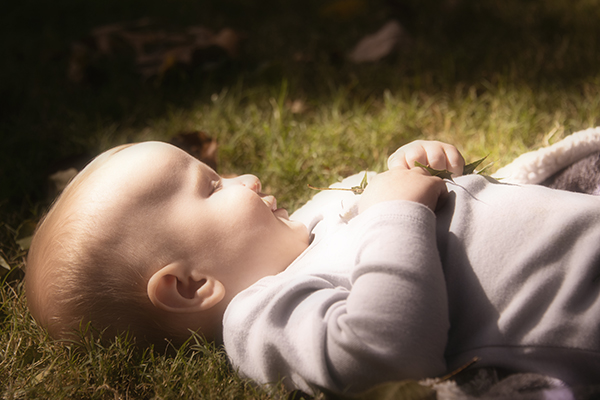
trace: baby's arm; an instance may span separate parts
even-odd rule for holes
[[[388,168],[392,169],[397,167],[405,169],[411,169],[415,168],[415,161],[439,170],[448,170],[454,175],[462,175],[465,162],[461,154],[455,146],[437,141],[431,141],[417,140],[401,147],[388,158]]]
[[[375,205],[339,228],[338,234],[323,238],[290,269],[277,276],[266,278],[238,295],[229,306],[224,323],[224,343],[234,366],[245,376],[262,383],[276,382],[284,376],[287,387],[311,391],[315,386],[339,392],[355,392],[385,381],[439,376],[445,372],[444,352],[449,327],[447,298],[444,275],[437,249],[435,215],[426,207],[416,202],[390,201]]]

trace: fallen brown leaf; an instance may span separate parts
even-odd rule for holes
[[[181,65],[186,68],[195,67],[205,64],[211,67],[225,60],[237,57],[242,37],[238,32],[231,28],[223,28],[216,34],[211,30],[202,26],[192,26],[176,31],[166,29],[146,18],[130,23],[121,23],[102,26],[92,29],[89,39],[73,42],[67,73],[70,80],[76,83],[86,82],[89,78],[89,71],[93,64],[103,57],[112,58],[122,56],[132,56],[138,73],[144,78],[161,77],[169,70]],[[220,49],[220,52],[206,51],[199,57],[198,53],[212,48]]]
[[[217,169],[217,141],[205,132],[201,131],[194,131],[190,132],[182,132],[173,137],[170,142],[206,164],[216,171]]]
[[[398,21],[392,20],[382,26],[376,33],[368,35],[361,39],[350,53],[348,57],[352,62],[357,63],[374,62],[379,60],[390,54],[399,43],[403,36],[406,35],[404,30]]]

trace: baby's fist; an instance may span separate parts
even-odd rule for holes
[[[464,159],[455,146],[437,141],[431,141],[417,140],[401,147],[388,158],[388,169],[399,168],[410,169],[415,168],[415,161],[438,170],[448,170],[454,175],[462,175],[465,163]]]
[[[380,202],[396,200],[406,200],[421,203],[435,211],[438,205],[439,199],[447,194],[447,189],[443,180],[437,177],[432,176],[421,168],[410,169],[394,168],[385,172],[379,174],[372,179],[363,193],[359,202],[359,213]]]

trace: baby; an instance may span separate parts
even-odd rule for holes
[[[102,154],[80,173],[63,193],[39,227],[28,257],[26,285],[28,304],[37,321],[48,329],[52,336],[59,338],[67,336],[83,322],[90,321],[110,334],[129,329],[143,342],[159,344],[167,338],[179,343],[189,337],[189,329],[200,330],[210,339],[221,338],[221,321],[226,306],[236,294],[266,275],[277,274],[287,267],[308,245],[308,231],[302,223],[289,220],[286,210],[277,208],[275,197],[262,194],[260,180],[251,174],[223,180],[209,167],[175,147],[164,143],[149,142],[118,147]]]
[[[99,156],[73,180],[40,225],[32,243],[27,263],[26,294],[32,316],[56,338],[66,338],[86,321],[105,331],[105,337],[129,330],[141,344],[165,344],[165,338],[179,344],[189,337],[189,330],[202,332],[209,340],[223,341],[235,369],[262,384],[282,380],[290,388],[359,391],[384,381],[437,376],[479,357],[479,365],[545,373],[572,384],[597,382],[600,376],[600,201],[594,197],[533,186],[502,185],[480,176],[459,177],[449,184],[414,166],[416,161],[460,175],[465,162],[456,148],[443,143],[417,141],[399,149],[389,160],[390,169],[372,178],[362,196],[341,192],[321,193],[289,219],[287,211],[277,208],[275,197],[262,194],[260,180],[250,174],[224,180],[208,167],[172,145],[153,142],[118,147]]]

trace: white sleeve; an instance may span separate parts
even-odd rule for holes
[[[444,277],[436,245],[435,216],[427,207],[411,202],[397,201],[374,206],[352,221],[352,231],[357,238],[351,242],[356,254],[351,270],[350,287],[339,286],[318,275],[296,275],[293,280],[270,285],[277,280],[265,279],[236,297],[226,312],[224,338],[226,350],[234,366],[243,375],[261,383],[274,383],[283,378],[286,386],[310,392],[316,387],[341,392],[355,392],[384,381],[437,376],[445,372],[444,351],[449,327],[447,297]]]

